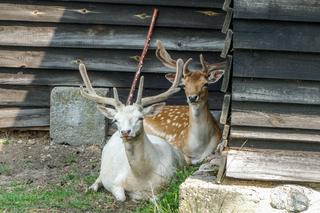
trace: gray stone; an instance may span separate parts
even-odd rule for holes
[[[107,134],[107,119],[98,111],[95,103],[82,97],[80,93],[79,87],[55,87],[51,93],[50,123],[50,136],[53,143],[62,144],[78,145],[87,144],[100,144],[105,141]],[[108,89],[104,88],[95,89],[99,95],[106,96]]]
[[[304,187],[299,186],[295,185],[285,185],[277,187],[276,186],[273,190],[272,188],[270,196],[271,202],[270,203],[273,208],[286,210],[290,212],[299,212],[307,210],[309,206],[309,200],[306,194],[305,195],[306,188]]]
[[[214,184],[215,176],[208,177],[208,173],[198,174],[190,177],[180,186],[180,195],[179,212],[184,213],[215,213],[219,212],[224,213],[234,212],[241,213],[286,213],[290,211],[287,209],[278,209],[274,208],[270,205],[271,201],[271,194],[278,188],[270,188],[265,185],[260,186],[258,185],[244,185],[237,182],[233,185],[232,183],[226,184]],[[310,188],[303,187],[304,198],[299,197],[302,195],[294,196],[297,201],[295,206],[296,210],[301,209],[299,210],[306,209],[302,213],[316,213],[320,212],[320,192],[317,191]],[[305,196],[308,200],[309,209],[305,208]]]

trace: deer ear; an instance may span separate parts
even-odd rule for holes
[[[98,110],[106,117],[109,119],[113,120],[115,116],[116,112],[116,110],[114,109],[108,108],[104,106],[99,104],[100,105],[97,105]]]
[[[166,104],[167,103],[161,102],[163,103],[157,103],[143,109],[143,114],[146,118],[147,117],[153,116],[159,113]]]
[[[220,70],[214,70],[209,72],[208,80],[208,84],[212,84],[217,82],[223,75],[224,74],[224,70],[222,69]]]
[[[167,73],[165,76],[165,77],[169,82],[173,83],[175,79],[176,73]],[[182,78],[179,83],[179,86],[182,86],[183,85]]]

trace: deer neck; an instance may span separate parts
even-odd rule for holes
[[[152,171],[153,164],[151,156],[156,156],[156,151],[153,146],[144,132],[143,131],[140,135],[134,138],[127,141],[124,141],[125,149],[128,161],[129,164],[134,175],[139,176],[144,176],[148,175],[148,173]]]
[[[190,104],[189,105],[189,117],[188,142],[188,150],[185,150],[190,157],[194,157],[194,155],[198,155],[195,153],[203,153],[204,151],[209,145],[214,135],[214,131],[215,131],[213,118],[211,113],[209,110],[208,102],[204,102],[196,105]]]

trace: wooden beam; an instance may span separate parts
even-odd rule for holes
[[[15,128],[30,127],[34,128],[35,127],[44,127],[49,126],[49,119],[50,109],[48,108],[36,108],[32,109],[14,108],[0,108],[0,128]]]
[[[233,18],[232,20],[233,16],[233,11],[232,9],[228,9],[225,18],[222,28],[221,32],[225,34],[231,27],[231,25]]]
[[[215,1],[209,0],[187,0],[189,1],[181,0],[173,0],[175,1],[169,0],[151,0],[153,1],[147,0],[134,0],[136,1],[128,0],[90,0],[90,2],[99,3],[104,3],[125,4],[143,5],[164,6],[169,6],[188,7],[192,7],[217,8],[221,8],[223,4],[224,0],[213,0]],[[89,2],[89,0],[74,0],[74,2]],[[71,0],[55,0],[58,1],[65,1],[67,2]]]
[[[233,30],[234,34],[233,39],[233,48],[236,49],[271,50],[280,51],[307,52],[314,53],[320,53],[320,42],[318,38],[320,32],[320,28],[318,23],[281,22],[277,21],[243,20],[234,20],[233,25]]]
[[[233,34],[232,30],[229,29],[226,34],[226,36],[223,49],[222,50],[220,55],[222,58],[226,58],[226,57],[228,54],[232,45],[232,40]]]
[[[228,120],[229,116],[230,107],[231,101],[231,95],[229,94],[225,94],[223,101],[222,109],[221,113],[220,122],[222,124],[226,124]]]
[[[282,79],[305,80],[309,80],[320,81],[320,65],[319,54],[301,53],[281,52],[269,51],[235,50],[233,56],[233,77],[246,77],[263,78]]]
[[[231,3],[234,1],[230,0],[225,0],[222,7],[223,10],[226,11],[231,8]]]
[[[50,94],[52,87],[38,86],[0,86],[0,106],[6,106],[6,107],[10,106],[39,107],[50,107]],[[211,109],[221,109],[223,98],[223,94],[219,92],[209,92],[209,104]],[[186,100],[185,95],[183,91],[182,91],[174,95],[167,100],[167,104],[178,105],[182,105],[186,104]],[[124,102],[126,99],[129,92],[129,88],[121,88],[118,90],[120,99]],[[153,95],[160,93],[164,91],[162,88],[161,90],[155,89],[145,89],[144,92],[144,96],[148,96]]]
[[[84,50],[78,49],[52,48],[30,48],[8,47],[0,47],[0,67],[23,68],[65,69],[69,69],[78,70],[78,64],[79,60],[84,62],[89,72],[95,70],[102,71],[136,72],[137,61],[140,54],[140,50],[117,50],[95,49],[88,49]],[[161,73],[174,72],[174,70],[165,67],[155,56],[154,52],[150,51],[145,61],[143,72],[150,72]],[[171,51],[170,53],[173,58],[182,58],[184,61],[191,57],[195,58],[199,58],[199,53],[195,52],[187,52]],[[220,58],[219,53],[204,52],[204,56],[209,63],[214,63],[224,61]],[[192,63],[191,66],[199,64],[199,63]]]
[[[313,143],[304,141],[280,140],[258,139],[231,138],[228,142],[228,147],[232,149],[242,150],[243,149],[273,149],[282,150],[301,151],[309,151],[320,152],[320,148],[319,143]]]
[[[18,46],[41,47],[60,47],[83,48],[96,48],[101,49],[105,48],[114,49],[142,49],[147,29],[144,27],[120,26],[69,24],[39,23],[29,23],[11,22],[0,25],[1,32],[0,37],[0,45],[5,46]],[[150,49],[156,49],[156,41],[159,39],[168,50],[201,51],[213,51],[220,52],[224,44],[224,36],[219,30],[187,29],[177,29],[173,30],[169,28],[162,28],[158,27],[154,33],[153,38],[150,44]]]
[[[273,0],[235,0],[234,3],[235,14],[234,15],[235,18],[244,19],[266,19],[288,21],[292,21],[315,22],[320,22],[320,3],[316,0],[305,1],[297,0],[279,0],[275,1]]]
[[[226,59],[226,66],[224,72],[224,74],[222,82],[221,89],[220,88],[221,92],[227,93],[226,92],[228,91],[231,78],[232,66],[232,56],[230,55],[228,55]]]
[[[233,138],[244,139],[277,140],[283,140],[297,142],[309,142],[320,143],[320,131],[318,130],[313,130],[291,129],[287,129],[271,128],[249,127],[244,127],[236,126],[231,128],[230,137]]]
[[[232,99],[235,101],[249,101],[262,102],[285,103],[308,104],[320,104],[320,86],[319,82],[311,81],[300,81],[280,80],[276,80],[241,78],[233,78],[232,89]]]
[[[230,131],[230,125],[226,124],[227,125],[224,125],[222,137],[222,139],[227,140],[228,140]]]
[[[278,104],[247,102],[238,102],[232,101],[231,121],[231,125],[234,126],[266,127],[281,128],[288,128],[307,129],[320,130],[320,106],[318,105],[287,104]]]
[[[320,182],[320,153],[318,152],[285,151],[273,150],[230,150],[227,157],[226,176],[234,178],[256,180],[281,181],[313,182]]]
[[[153,6],[133,5],[99,4],[70,2],[34,1],[23,2],[21,1],[13,0],[8,3],[0,3],[0,20],[7,21],[17,21],[66,23],[97,24],[126,25],[143,26],[148,26],[152,15],[152,10]],[[161,15],[157,21],[157,26],[162,27],[187,28],[221,29],[225,14],[222,10],[216,9],[186,8],[162,7],[157,7],[161,11]]]
[[[56,70],[34,69],[12,68],[0,68],[0,85],[19,85],[42,86],[78,86],[84,84],[78,71],[76,70]],[[94,87],[115,87],[119,88],[124,87],[129,87],[132,82],[133,75],[135,74],[127,72],[120,73],[111,71],[105,72],[90,71],[88,75]],[[171,83],[165,79],[165,74],[161,73],[143,73],[146,80],[144,84],[144,88],[149,89],[166,89],[170,87]],[[209,86],[209,91],[218,91],[220,90],[222,79],[216,83]]]

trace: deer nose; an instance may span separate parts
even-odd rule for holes
[[[192,96],[188,96],[189,101],[192,103],[197,101],[199,96],[195,95],[190,95]]]
[[[132,130],[121,130],[121,135],[125,137],[128,137],[131,131]]]

